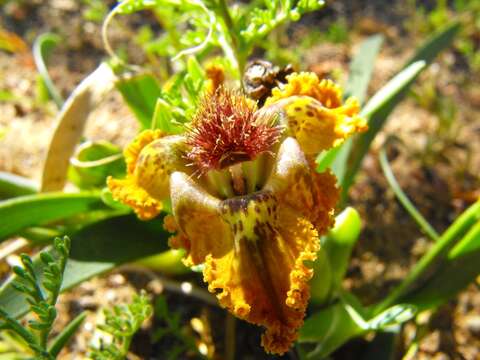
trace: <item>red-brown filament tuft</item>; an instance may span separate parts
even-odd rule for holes
[[[191,128],[188,134],[187,141],[191,149],[187,156],[198,168],[201,173],[213,169],[222,169],[239,162],[255,159],[257,155],[267,151],[279,140],[282,128],[275,125],[272,117],[267,118],[258,114],[256,105],[238,92],[228,90],[221,86],[212,94],[207,94],[202,100],[192,122]]]

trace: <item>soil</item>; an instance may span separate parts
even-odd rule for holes
[[[389,148],[389,157],[394,172],[402,188],[437,231],[441,232],[470,204],[479,197],[480,141],[480,74],[473,72],[456,51],[446,51],[423,75],[413,90],[425,97],[425,87],[432,83],[434,94],[455,104],[454,123],[447,133],[440,128],[438,111],[410,95],[397,107],[364,162],[362,171],[352,189],[349,203],[359,211],[364,225],[359,242],[355,248],[344,286],[355,293],[365,304],[371,304],[385,296],[406,274],[431,245],[393,195],[386,182],[378,162],[378,150],[388,136],[395,135],[399,141]],[[41,102],[36,94],[37,74],[30,49],[35,36],[46,31],[58,32],[64,40],[49,61],[50,75],[65,98],[79,81],[95,68],[101,59],[106,57],[99,37],[99,24],[85,19],[80,15],[85,6],[74,0],[12,1],[0,9],[0,28],[16,34],[27,47],[14,53],[0,52],[0,92],[10,92],[14,98],[0,102],[0,170],[22,175],[38,181],[41,175],[42,163],[55,123],[56,107],[52,102]],[[229,321],[218,307],[200,298],[183,296],[177,288],[155,274],[129,269],[119,269],[114,273],[88,281],[61,297],[58,324],[59,329],[83,309],[92,310],[80,333],[59,358],[78,359],[85,355],[102,307],[129,300],[134,291],[145,289],[154,297],[163,293],[171,310],[180,314],[183,332],[195,340],[196,346],[213,358],[220,359],[225,351],[224,326]],[[372,33],[383,32],[386,40],[376,64],[368,95],[373,94],[401,68],[423,36],[410,31],[404,24],[409,15],[399,0],[388,6],[382,1],[336,1],[323,12],[310,15],[290,30],[290,44],[295,44],[313,24],[325,30],[334,19],[344,19],[350,31],[348,41],[338,44],[324,42],[310,48],[302,60],[304,68],[344,80],[350,58],[364,38]],[[480,292],[477,284],[472,284],[456,298],[425,318],[425,327],[428,334],[420,342],[416,359],[463,359],[472,360],[480,358]],[[92,115],[85,134],[88,139],[105,139],[123,146],[137,133],[136,121],[117,94],[111,94]],[[165,325],[162,319],[154,319],[133,339],[131,359],[156,359],[172,347],[172,339],[167,337],[151,346],[156,327]],[[237,359],[269,359],[259,346],[260,329],[236,320]],[[358,342],[353,342],[334,355],[335,359],[358,358],[358,353],[352,352]],[[408,323],[403,332],[403,343],[399,344],[398,359],[416,330]],[[127,26],[114,31],[113,38],[121,41],[131,35]],[[192,351],[182,354],[186,358],[196,358]],[[201,280],[196,277],[194,285],[201,290]],[[12,264],[16,258],[14,254],[6,259]],[[297,358],[293,352],[283,358]],[[5,272],[5,262],[0,271]]]

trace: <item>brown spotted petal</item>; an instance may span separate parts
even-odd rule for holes
[[[178,226],[182,233],[188,240],[185,246],[188,253],[186,260],[187,265],[194,265],[203,263],[209,254],[218,257],[224,256],[233,246],[233,240],[231,231],[229,226],[222,220],[220,212],[221,201],[209,194],[187,175],[181,172],[176,172],[171,175],[170,183],[172,206],[175,219]]]
[[[187,149],[183,136],[168,136],[159,130],[146,130],[138,135],[124,150],[124,154],[127,167],[127,176],[123,179],[107,178],[107,184],[112,193],[113,197],[131,207],[141,219],[148,220],[158,215],[162,208],[162,201],[170,196],[170,173],[178,170],[187,171],[185,164],[184,155]]]
[[[304,317],[309,297],[308,283],[314,272],[303,263],[315,260],[319,245],[317,232],[309,221],[287,208],[279,208],[278,201],[273,193],[266,191],[261,191],[253,194],[221,201],[222,219],[230,226],[234,241],[231,250],[222,257],[209,255],[205,263],[204,278],[208,283],[210,292],[216,292],[221,305],[238,317],[252,323],[266,327],[266,331],[262,338],[262,345],[267,352],[281,354],[287,351],[296,339]]]
[[[311,168],[297,140],[293,138],[286,138],[281,145],[278,151],[275,165],[271,175],[264,189],[274,192],[282,205],[290,207],[301,214],[314,224],[317,231],[321,234],[325,233],[333,224],[334,218],[334,210],[339,197],[339,193],[336,183],[336,177],[328,170],[322,173],[318,173]]]

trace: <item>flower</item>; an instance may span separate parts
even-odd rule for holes
[[[236,316],[249,322],[263,326],[266,330],[261,342],[267,352],[281,354],[287,351],[296,339],[310,298],[308,282],[314,273],[309,266],[316,258],[319,247],[319,237],[333,225],[333,215],[338,196],[335,176],[330,172],[317,173],[312,166],[313,156],[340,143],[349,136],[366,128],[365,121],[358,116],[358,102],[352,98],[342,102],[341,91],[333,82],[321,80],[308,72],[287,76],[287,84],[274,90],[261,109],[257,109],[256,104],[239,93],[219,87],[213,92],[209,91],[200,105],[185,134],[180,136],[168,136],[158,131],[148,131],[139,135],[125,151],[127,174],[125,180],[109,179],[108,184],[115,198],[131,206],[142,219],[148,219],[158,214],[165,199],[171,199],[173,214],[165,217],[166,230],[178,233],[170,239],[170,246],[187,249],[185,263],[190,266],[204,264],[203,274],[209,290],[216,295],[221,305]]]

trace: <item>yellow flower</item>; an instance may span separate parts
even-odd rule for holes
[[[172,247],[181,247],[187,250],[185,261],[188,266],[205,264],[203,274],[209,290],[216,295],[221,305],[236,316],[249,322],[263,326],[266,330],[261,342],[267,352],[281,354],[291,347],[302,325],[309,298],[308,282],[314,273],[310,266],[319,250],[319,237],[333,225],[333,215],[338,196],[335,177],[328,171],[318,175],[311,166],[312,155],[338,144],[354,132],[365,128],[364,121],[357,117],[358,105],[352,98],[342,105],[340,89],[331,82],[320,81],[312,74],[293,74],[284,88],[275,90],[264,108],[258,109],[256,105],[238,93],[220,87],[206,95],[184,136],[167,136],[157,131],[144,132],[125,150],[128,172],[125,180],[109,179],[108,184],[114,197],[131,206],[141,218],[148,219],[161,212],[161,201],[170,197],[174,215],[164,218],[167,231],[178,233],[169,240]],[[315,111],[313,119],[309,114],[313,106]]]

